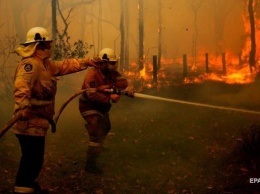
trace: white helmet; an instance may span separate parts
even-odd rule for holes
[[[28,44],[30,43],[46,41],[49,42],[54,41],[50,38],[49,34],[45,28],[41,27],[34,27],[30,29],[27,33],[26,38],[26,42],[21,44],[23,45]]]
[[[116,56],[114,50],[110,48],[106,48],[102,49],[99,53],[99,57],[103,60],[112,61],[117,62]]]

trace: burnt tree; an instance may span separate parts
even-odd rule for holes
[[[251,40],[251,46],[250,50],[251,48],[249,55],[249,60],[250,70],[252,73],[252,68],[255,67],[255,60],[256,48],[255,31],[255,27],[254,10],[253,6],[254,4],[254,0],[249,0],[248,5],[248,9],[250,24],[250,28],[251,32],[250,36]]]
[[[158,62],[157,60],[158,65],[158,69],[160,69],[161,63],[162,46],[162,0],[158,0]]]
[[[228,1],[224,0],[212,0],[208,2],[211,8],[210,12],[212,12],[214,28],[214,30],[216,54],[221,54],[225,49],[224,32],[226,19],[233,9],[238,5],[238,1],[236,0],[232,0]]]
[[[57,31],[57,20],[56,16],[57,4],[57,0],[52,0],[52,37],[54,41],[56,41]]]
[[[120,48],[121,48],[120,57],[120,70],[123,70],[124,68],[125,60],[124,62],[125,58],[125,48],[124,50],[125,44],[125,30],[124,26],[125,16],[125,11],[124,13],[125,7],[125,0],[121,0],[120,3],[121,12],[120,15],[120,28],[121,40],[120,45],[121,43]]]
[[[143,0],[139,0],[138,3],[139,3],[138,6],[138,10],[139,22],[138,26],[139,32],[139,55],[138,59],[139,59],[138,63],[139,67],[139,70],[142,70],[144,67],[144,43],[143,45],[144,39],[144,22],[143,5]]]
[[[128,0],[121,0],[120,3],[121,8],[120,21],[120,33],[121,37],[120,48],[121,48],[120,53],[120,70],[123,70],[128,68],[129,60],[129,42],[128,38],[129,26],[129,5]]]
[[[192,52],[193,62],[192,66],[196,67],[197,59],[197,45],[199,32],[198,27],[198,11],[202,4],[203,0],[199,0],[193,1],[188,0],[188,3],[191,3],[191,7],[194,15],[194,31],[192,39]]]
[[[125,48],[124,46],[125,52],[125,56],[124,56],[125,58],[124,63],[125,61],[124,66],[126,70],[129,66],[129,1],[127,0],[125,3],[125,17],[126,15],[125,20]]]

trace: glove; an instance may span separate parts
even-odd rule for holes
[[[131,86],[130,86],[125,89],[126,95],[133,98],[134,96],[135,91],[133,87]]]
[[[111,93],[110,98],[113,103],[117,103],[119,101],[120,97],[120,95],[116,94],[112,94]]]

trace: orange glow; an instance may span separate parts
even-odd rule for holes
[[[202,83],[206,81],[212,81],[223,82],[227,84],[248,84],[253,83],[258,71],[259,61],[256,65],[253,72],[250,72],[249,66],[247,62],[243,62],[242,64],[239,64],[238,56],[233,56],[227,52],[225,62],[226,60],[226,68],[224,73],[223,68],[222,56],[209,56],[208,63],[209,72],[206,72],[205,58],[205,54],[198,58],[197,66],[188,65],[187,77],[183,78],[183,69],[182,58],[174,60],[170,59],[162,58],[161,62],[161,66],[157,74],[157,83],[154,83],[153,72],[153,66],[152,62],[144,64],[144,68],[139,72],[137,63],[132,63],[129,68],[129,71],[125,71],[124,74],[128,79],[133,80],[139,83],[139,91],[145,88],[149,88],[156,87],[158,88],[165,87],[182,83],[184,84],[197,83]],[[188,62],[191,59],[187,59]]]
[[[187,76],[184,78],[183,65],[183,60],[182,56],[174,59],[168,58],[162,58],[160,62],[161,62],[157,75],[157,83],[154,83],[153,72],[153,66],[152,62],[147,62],[147,58],[145,61],[144,68],[138,73],[138,64],[132,63],[130,66],[129,72],[125,72],[129,79],[140,80],[141,85],[140,88],[163,87],[173,85],[180,83],[188,84],[191,83],[202,83],[205,81],[213,81],[222,82],[228,84],[249,84],[254,82],[255,78],[259,71],[260,61],[260,53],[256,52],[255,58],[256,58],[256,62],[255,66],[251,68],[252,72],[250,71],[249,62],[249,54],[251,49],[250,28],[249,18],[246,11],[243,17],[245,34],[244,39],[244,44],[241,49],[241,53],[234,54],[228,50],[225,51],[221,54],[215,55],[211,53],[208,53],[208,63],[206,68],[206,59],[205,55],[207,51],[201,49],[197,53],[196,60],[194,63],[194,58],[187,55]],[[256,39],[256,51],[259,51],[260,49],[260,30],[260,20],[255,20],[256,29],[255,33]]]

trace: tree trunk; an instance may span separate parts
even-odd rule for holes
[[[121,12],[120,17],[120,31],[121,39],[120,46],[121,44],[120,49],[120,70],[123,70],[125,65],[125,24],[124,26],[125,22],[125,0],[121,0],[120,3]]]
[[[198,14],[198,11],[201,6],[202,2],[202,0],[200,0],[192,2],[192,10],[194,14],[194,31],[192,43],[192,53],[193,61],[192,65],[195,69],[197,65],[197,50],[198,34],[198,20],[197,22],[198,16],[197,18]]]
[[[224,31],[225,29],[226,19],[232,10],[233,9],[235,8],[238,3],[238,1],[236,0],[228,0],[230,1],[224,0],[212,0],[208,1],[212,7],[212,11],[214,23],[214,28],[215,44],[216,54],[221,54],[225,49]]]
[[[139,70],[142,70],[144,66],[144,60],[143,62],[144,56],[143,56],[144,54],[144,44],[143,46],[144,38],[144,23],[143,19],[144,21],[143,10],[143,0],[139,0],[139,55],[138,59],[139,57],[139,63],[138,61],[139,66]]]
[[[101,0],[98,1],[99,6],[99,10],[98,17],[99,18],[98,21],[98,53],[102,48],[102,21],[101,23],[102,19],[102,4]]]
[[[251,48],[249,56],[249,60],[250,70],[252,73],[252,69],[255,65],[255,58],[256,48],[255,31],[255,24],[254,15],[253,4],[253,0],[249,0],[248,7],[249,17],[250,21],[251,37]]]
[[[122,71],[126,69],[128,69],[129,59],[129,5],[128,0],[121,0],[121,9],[120,24],[121,42],[120,62],[120,70]]]
[[[52,38],[54,41],[55,43],[57,36],[56,38],[57,34],[57,24],[56,13],[57,7],[56,9],[57,3],[56,1],[58,0],[52,0]]]
[[[129,68],[129,0],[126,0],[125,5],[125,62],[124,66],[126,70],[127,69]]]
[[[157,61],[158,65],[157,63],[158,67],[158,71],[160,69],[161,65],[161,61],[162,45],[162,0],[158,0],[158,63]]]

